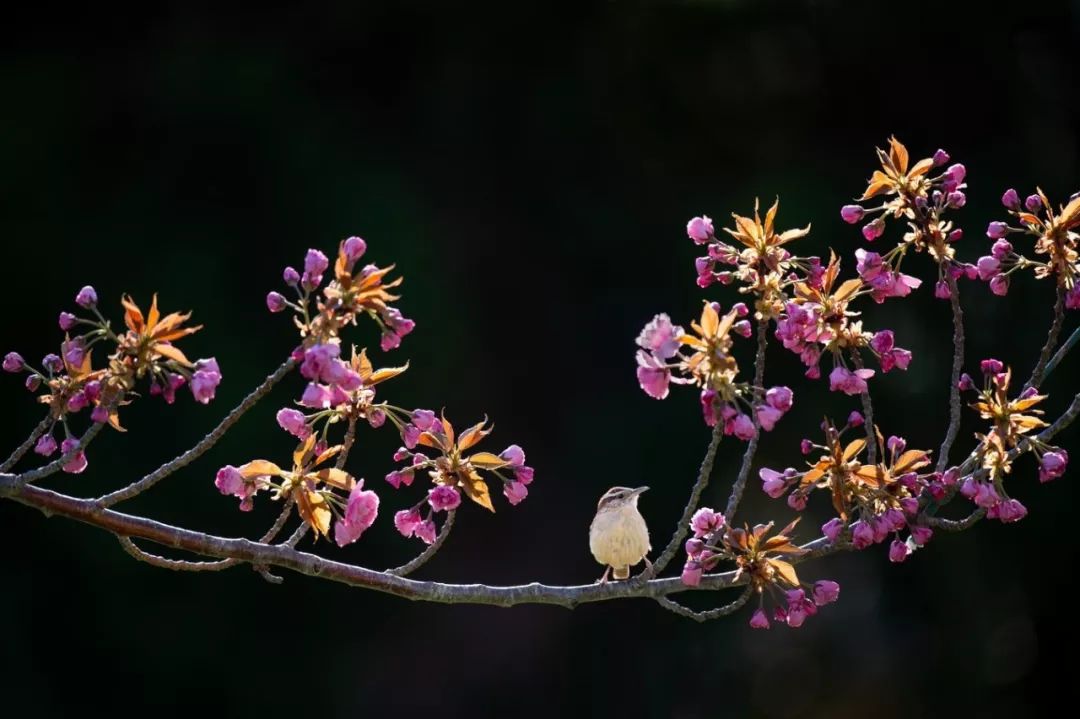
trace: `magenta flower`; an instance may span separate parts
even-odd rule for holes
[[[932,162],[934,167],[939,167],[949,162],[950,158],[949,153],[944,150],[939,148],[932,156]]]
[[[866,522],[860,520],[854,523],[851,528],[852,534],[852,544],[857,549],[864,549],[874,542],[875,538],[875,534],[873,528]]]
[[[993,221],[989,223],[986,233],[988,237],[995,240],[1004,238],[1008,233],[1009,228],[1006,222]]]
[[[200,403],[207,404],[214,398],[217,387],[220,383],[222,378],[218,364],[215,358],[197,360],[195,367],[196,371],[192,374],[190,385],[193,396]]]
[[[334,539],[340,548],[357,540],[363,532],[373,524],[377,516],[379,504],[379,497],[372,491],[363,489],[363,480],[359,479],[350,492],[343,518],[337,520],[334,529]]]
[[[296,269],[288,265],[283,272],[283,280],[287,286],[295,286],[299,283],[301,279],[300,275]]]
[[[498,456],[509,463],[513,467],[523,466],[525,461],[525,456],[524,452],[520,446],[515,444],[508,447]]]
[[[282,312],[287,306],[287,301],[285,297],[276,291],[270,291],[266,297],[266,303],[268,310],[272,313]]]
[[[714,229],[712,221],[708,216],[693,217],[687,224],[687,235],[697,244],[704,244],[712,238],[714,234]]]
[[[745,441],[752,439],[755,433],[755,428],[753,422],[747,414],[739,413],[731,421],[731,433],[738,438]]]
[[[351,265],[358,261],[365,253],[367,248],[366,242],[361,237],[353,236],[346,239],[343,245],[344,252],[347,262]]]
[[[769,389],[766,394],[766,403],[772,407],[784,413],[790,410],[793,404],[793,393],[791,389],[785,386],[778,386]]]
[[[295,409],[289,408],[283,408],[276,414],[276,419],[280,427],[299,439],[304,440],[311,434],[311,429],[306,422],[306,416],[301,412]]]
[[[518,480],[505,482],[503,488],[503,493],[512,506],[520,503],[526,498],[528,491],[526,484]]]
[[[1032,194],[1027,197],[1024,204],[1026,209],[1031,213],[1035,213],[1042,209],[1043,204],[1041,197],[1037,194]]]
[[[61,312],[58,319],[58,322],[60,329],[66,332],[72,329],[77,324],[77,318],[74,314],[67,312]]]
[[[637,379],[642,390],[651,397],[660,400],[668,396],[671,374],[662,361],[652,354],[639,350],[637,354]]]
[[[331,372],[333,364],[340,357],[340,345],[327,343],[313,345],[304,352],[304,358],[300,368],[301,375],[310,380],[322,381],[328,383],[327,374]]]
[[[34,452],[42,456],[51,456],[57,449],[57,442],[51,433],[41,436],[37,441],[34,448]]]
[[[768,629],[771,627],[767,616],[763,609],[757,608],[753,613],[749,622],[750,626],[755,629]]]
[[[700,562],[692,560],[686,562],[682,571],[680,579],[684,585],[692,587],[699,586],[703,572],[703,568]]]
[[[1001,203],[1007,208],[1014,211],[1020,209],[1020,200],[1017,191],[1011,188],[1004,192],[1001,198]]]
[[[434,512],[454,510],[461,505],[461,498],[459,493],[455,488],[446,486],[439,486],[432,489],[428,495],[428,502]]]
[[[978,271],[979,278],[984,281],[988,281],[998,273],[1001,267],[1001,262],[996,256],[988,255],[979,258],[976,264]]]
[[[835,542],[837,538],[843,529],[844,525],[843,521],[838,518],[834,518],[822,525],[821,529],[824,536],[831,542]]]
[[[73,340],[62,342],[61,347],[63,356],[68,365],[75,367],[81,366],[85,357],[85,348],[82,343],[81,338],[77,338]]]
[[[1066,469],[1068,461],[1068,453],[1063,448],[1044,453],[1040,460],[1039,477],[1040,482],[1047,482],[1062,476]]]
[[[767,468],[762,468],[759,472],[759,476],[763,483],[763,491],[771,498],[776,499],[782,496],[786,491],[788,482],[783,473]]]
[[[850,224],[854,224],[858,222],[863,218],[865,211],[863,207],[859,205],[846,205],[841,208],[841,216],[844,222]]]
[[[436,419],[436,415],[432,410],[420,409],[415,409],[411,415],[411,422],[421,431],[428,431],[435,425]]]
[[[657,358],[661,360],[669,359],[675,355],[681,345],[680,339],[685,333],[682,328],[674,325],[667,314],[662,313],[655,316],[643,329],[635,342],[642,348],[650,352]]]
[[[1009,277],[1004,274],[996,274],[990,280],[990,288],[993,294],[1000,296],[1004,296],[1007,294],[1009,286]]]
[[[867,391],[867,380],[875,374],[873,370],[863,369],[852,371],[838,364],[829,375],[830,391],[841,391],[849,395],[855,395]]]
[[[430,518],[419,523],[416,527],[414,531],[415,536],[427,544],[432,544],[436,538],[436,528],[434,523]]]
[[[62,466],[62,470],[67,473],[74,474],[80,473],[87,467],[88,462],[84,451],[79,450]],[[74,438],[68,438],[63,441],[60,447],[61,455],[66,455],[76,449],[80,442]]]
[[[12,373],[21,372],[25,367],[25,362],[22,356],[16,352],[9,352],[4,357],[2,364],[3,370]]]
[[[92,286],[86,285],[77,294],[75,300],[76,304],[86,309],[90,309],[96,305],[98,300],[97,294],[95,290]]]
[[[103,424],[109,421],[109,410],[103,405],[98,405],[93,408],[90,415],[92,421],[99,424]]]
[[[700,538],[717,531],[723,527],[725,521],[723,514],[716,512],[709,508],[700,508],[692,515],[690,527],[695,537]]]
[[[933,534],[933,530],[925,526],[918,525],[910,527],[911,536],[916,545],[922,546],[929,542]]]
[[[1019,521],[1025,517],[1028,512],[1025,506],[1016,499],[1010,499],[999,503],[989,508],[987,512],[987,518],[996,519],[1004,523],[1011,523]]]
[[[399,533],[406,538],[413,536],[416,532],[417,528],[422,524],[422,519],[417,509],[399,510],[394,516],[394,524]]]
[[[389,472],[384,479],[396,489],[403,485],[408,486],[412,484],[414,477],[414,470],[410,468],[400,470],[396,470]]]
[[[1011,243],[1004,239],[999,239],[992,245],[992,257],[998,260],[1005,260],[1013,251],[1013,247]]]
[[[333,394],[328,386],[322,385],[312,382],[307,385],[300,399],[300,404],[306,407],[318,409],[325,409],[330,407],[333,399]]]
[[[840,586],[837,582],[829,580],[820,580],[814,583],[813,592],[813,600],[820,607],[838,600],[840,590]]]
[[[897,563],[903,562],[907,557],[909,553],[909,549],[906,542],[896,538],[890,545],[888,554],[890,562]]]
[[[876,240],[884,234],[885,224],[881,217],[863,226],[862,233],[865,239],[869,242]]]
[[[329,266],[329,262],[325,254],[316,249],[309,249],[305,257],[303,278],[303,283],[309,290],[321,284],[323,278],[323,274]]]
[[[754,407],[755,415],[759,425],[766,431],[772,431],[776,424],[782,417],[784,412],[771,406],[765,405]]]

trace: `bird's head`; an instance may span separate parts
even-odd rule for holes
[[[626,506],[636,506],[639,498],[641,494],[650,488],[646,486],[635,488],[617,486],[608,489],[600,499],[598,505],[598,511],[609,509],[617,509]]]

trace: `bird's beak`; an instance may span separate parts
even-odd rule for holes
[[[649,486],[642,486],[637,488],[632,491],[631,496],[638,496],[645,492],[649,490]]]

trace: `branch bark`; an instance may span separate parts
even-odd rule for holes
[[[955,278],[947,271],[946,276],[949,287],[953,322],[953,345],[954,349],[952,365],[949,408],[950,408],[950,420],[938,456],[936,471],[941,472],[948,466],[950,452],[958,433],[962,415],[962,410],[959,383],[964,360],[965,335],[963,321],[963,313],[959,298],[959,287]]]
[[[753,417],[754,425],[754,435],[749,441],[745,450],[739,472],[735,481],[724,512],[725,521],[730,524],[733,519],[738,506],[742,498],[759,442],[761,431],[760,423],[755,412]],[[754,381],[755,403],[760,405],[764,399],[763,392],[764,374],[767,343],[768,320],[763,318],[757,324],[757,348],[755,358],[755,377]]]
[[[20,459],[24,456],[43,434],[52,427],[54,420],[51,413],[47,413],[23,443],[18,446],[7,459],[0,463],[0,472],[6,472],[16,465]]]

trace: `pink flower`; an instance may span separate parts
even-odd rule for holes
[[[979,258],[976,264],[978,271],[979,278],[984,281],[988,281],[1000,271],[1001,263],[999,259],[992,255],[988,255]]]
[[[760,426],[766,431],[772,431],[776,424],[782,417],[784,413],[780,410],[768,405],[755,407],[755,415]]]
[[[1010,499],[990,508],[987,514],[988,518],[996,518],[1005,523],[1011,523],[1019,521],[1025,517],[1028,513],[1026,507],[1016,499]]]
[[[966,203],[966,194],[956,189],[955,191],[949,192],[946,199],[949,207],[956,208],[958,209],[964,207]]]
[[[767,616],[763,609],[757,608],[752,615],[749,624],[753,629],[768,629],[771,627]]]
[[[1024,204],[1026,209],[1031,213],[1035,213],[1042,209],[1043,205],[1041,197],[1037,194],[1032,194],[1027,197]]]
[[[984,508],[989,508],[1000,503],[1001,499],[993,485],[983,482],[977,482],[975,488],[974,495],[972,498],[975,504]]]
[[[856,549],[861,549],[865,548],[874,542],[875,536],[873,528],[866,522],[860,520],[854,523],[851,528],[852,532],[852,543]]]
[[[858,273],[863,280],[868,283],[872,283],[875,279],[885,271],[881,255],[875,252],[870,252],[860,248],[855,251],[857,261],[856,268]]]
[[[58,319],[58,322],[60,329],[66,332],[72,329],[77,324],[77,318],[74,314],[66,312],[61,312]]]
[[[858,205],[846,205],[841,208],[841,216],[844,222],[850,224],[854,224],[860,221],[864,215],[864,208]]]
[[[230,496],[236,496],[242,499],[246,497],[246,483],[242,475],[238,469],[231,465],[226,465],[217,472],[214,484],[222,494]]]
[[[340,355],[340,345],[327,343],[313,345],[304,352],[304,359],[300,368],[301,375],[310,380],[319,380],[329,383],[327,375],[333,372],[333,365]]]
[[[797,491],[788,495],[786,502],[790,508],[796,511],[804,511],[807,505],[807,495]]]
[[[990,288],[993,294],[1000,296],[1004,296],[1007,294],[1009,287],[1009,277],[1004,274],[997,274],[990,279]]]
[[[358,261],[366,251],[367,248],[366,243],[361,237],[353,236],[346,239],[343,245],[344,252],[347,262],[351,265]]]
[[[388,351],[400,346],[402,338],[412,332],[416,326],[414,321],[404,317],[400,311],[395,308],[389,307],[380,314],[385,327],[380,339],[380,346],[383,351]]]
[[[54,353],[49,353],[43,358],[42,362],[45,369],[52,373],[60,372],[63,368],[63,363],[59,356]]]
[[[410,486],[414,478],[414,470],[411,468],[400,470],[396,470],[389,473],[385,476],[385,480],[396,489],[403,485]]]
[[[947,282],[940,280],[935,285],[935,290],[934,294],[937,299],[950,299],[952,295],[951,290]]]
[[[916,545],[922,546],[929,542],[933,534],[933,530],[925,526],[917,525],[910,528],[911,536]]]
[[[695,537],[701,538],[722,528],[725,522],[723,514],[716,512],[710,508],[705,507],[697,510],[692,516],[690,523],[690,527]]]
[[[670,371],[664,366],[662,362],[653,355],[640,350],[637,354],[638,367],[637,374],[639,385],[646,394],[656,399],[664,399],[668,395],[670,376]]]
[[[323,274],[329,266],[329,262],[325,254],[316,249],[309,249],[305,257],[303,280],[305,286],[309,289],[316,287],[321,284]]]
[[[937,167],[948,163],[950,159],[950,155],[944,150],[939,148],[934,154],[932,158],[933,166]]]
[[[866,380],[875,374],[873,370],[865,369],[858,369],[853,372],[842,366],[837,365],[830,374],[830,391],[841,391],[849,395],[855,395],[867,391]]]
[[[980,365],[981,372],[985,375],[995,375],[1003,372],[1004,364],[999,360],[992,358],[981,360]]]
[[[847,423],[849,427],[856,428],[862,426],[865,421],[863,415],[858,411],[852,411],[847,418]]]
[[[43,378],[38,374],[31,374],[27,376],[25,383],[25,388],[31,392],[36,392],[40,385]]]
[[[513,469],[516,479],[524,485],[528,485],[532,483],[534,476],[534,469],[530,466],[522,466],[514,467]]]
[[[268,310],[272,313],[282,312],[287,306],[287,301],[285,297],[276,291],[270,291],[266,297],[266,303]]]
[[[989,223],[986,233],[989,238],[997,240],[1005,237],[1008,233],[1009,228],[1006,222],[994,221]]]
[[[879,354],[888,352],[894,348],[894,333],[890,330],[884,330],[876,333],[870,341],[870,346]]]
[[[812,440],[803,438],[800,443],[800,450],[803,455],[808,455],[813,451],[814,447]]]
[[[824,536],[831,542],[835,542],[843,528],[844,524],[842,520],[838,518],[834,518],[822,525],[821,529]]]
[[[689,539],[685,542],[684,549],[690,558],[696,558],[703,552],[705,545],[704,541],[702,539],[694,537]]]
[[[684,567],[681,574],[681,580],[684,585],[694,587],[699,586],[702,577],[703,567],[699,562],[691,560],[685,563]]]
[[[789,411],[793,404],[793,393],[791,389],[785,386],[778,386],[769,389],[766,394],[766,400],[767,404],[783,413]]]
[[[397,511],[394,516],[394,524],[399,533],[406,538],[413,536],[422,521],[419,511],[415,509]]]
[[[6,372],[21,372],[26,366],[26,361],[24,360],[22,355],[17,352],[10,352],[3,356],[3,370]]]
[[[71,396],[68,401],[67,408],[68,412],[77,413],[87,406],[88,400],[85,393],[80,391]]]
[[[280,427],[301,440],[306,439],[311,433],[311,428],[307,425],[305,415],[301,412],[295,409],[289,408],[283,408],[276,414],[276,419]]]
[[[460,506],[461,502],[461,498],[459,493],[455,488],[444,486],[439,486],[434,488],[429,492],[428,499],[429,504],[435,512],[453,510]]]
[[[330,407],[333,399],[333,394],[328,386],[322,385],[312,382],[307,385],[300,399],[300,404],[306,407],[318,409],[325,409]]]
[[[41,436],[37,441],[34,448],[34,452],[43,456],[49,456],[57,450],[57,442],[51,433]]]
[[[840,587],[837,582],[829,580],[819,580],[814,584],[813,591],[813,600],[819,607],[837,601],[839,596]]]
[[[1020,209],[1020,200],[1017,191],[1011,188],[1004,192],[1001,198],[1001,203],[1007,208],[1014,211]]]
[[[891,562],[896,563],[902,562],[907,558],[909,551],[907,543],[899,539],[895,539],[890,545],[888,555]]]
[[[79,337],[73,340],[66,341],[61,344],[62,353],[65,360],[69,365],[77,367],[81,365],[85,356],[85,349]]]
[[[774,499],[781,497],[785,492],[787,488],[787,480],[783,474],[774,470],[767,468],[762,468],[759,472],[759,476],[763,482],[763,491],[770,497]]]
[[[216,358],[210,358],[196,361],[196,370],[191,378],[190,385],[193,396],[200,403],[207,404],[214,398],[217,386],[220,384],[222,377]]]
[[[427,544],[432,544],[436,538],[436,528],[434,523],[430,518],[421,522],[415,527],[414,532],[415,536]]]
[[[513,467],[518,467],[523,465],[525,461],[525,456],[524,452],[520,446],[514,444],[506,448],[499,456],[503,460],[508,462]]]
[[[416,409],[411,414],[411,421],[420,431],[428,431],[435,425],[436,419],[436,415],[432,410],[420,409]]]
[[[522,481],[513,480],[515,481],[505,482],[503,488],[503,493],[511,505],[517,505],[525,499],[528,493],[527,487]]]
[[[374,491],[363,490],[363,481],[361,478],[351,491],[348,499],[344,516],[335,523],[334,532],[334,539],[340,548],[357,540],[363,532],[373,524],[377,516],[379,504],[379,498]]]
[[[731,433],[741,440],[747,441],[753,438],[755,431],[754,423],[747,414],[739,413],[731,422]]]
[[[1076,283],[1071,289],[1067,291],[1065,298],[1065,304],[1066,308],[1071,310],[1080,309],[1080,283]]]
[[[708,216],[699,216],[691,219],[687,224],[686,230],[689,237],[697,244],[705,244],[714,234],[714,229],[712,221]]]
[[[77,294],[75,300],[76,304],[86,309],[89,309],[97,304],[98,298],[95,290],[92,286],[86,285]]]
[[[885,227],[884,221],[879,218],[863,226],[862,231],[863,236],[867,241],[871,242],[883,235]]]
[[[1068,454],[1066,450],[1061,449],[1044,453],[1040,461],[1039,476],[1040,482],[1047,482],[1062,476],[1065,472],[1068,461]]]
[[[88,462],[84,451],[79,450],[62,466],[62,470],[67,473],[74,474],[80,473],[87,467]],[[80,442],[74,438],[68,438],[63,441],[60,448],[62,456],[68,454],[76,449]]]

